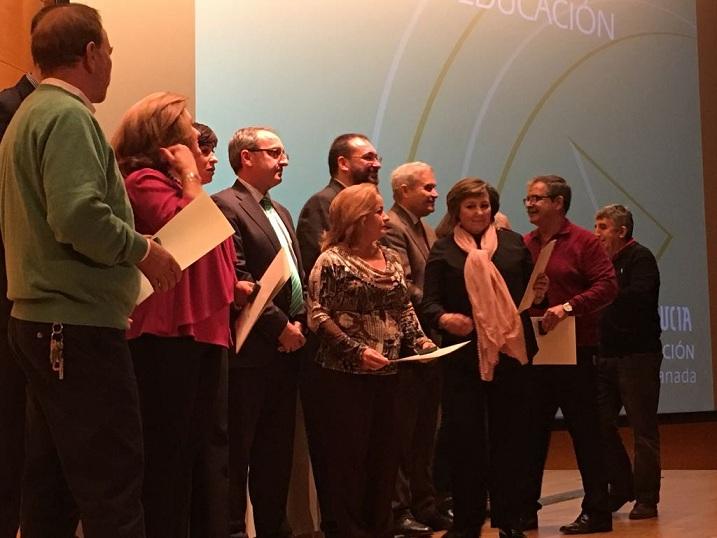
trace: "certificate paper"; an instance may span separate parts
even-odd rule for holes
[[[259,281],[260,289],[255,299],[243,308],[236,321],[235,332],[236,352],[238,353],[255,323],[269,302],[275,297],[278,292],[291,277],[291,266],[286,249],[282,247]]]
[[[203,193],[198,196],[168,222],[153,236],[152,240],[158,239],[159,243],[174,257],[183,271],[233,234],[233,228],[208,194]],[[155,291],[148,280],[142,273],[141,278],[140,291],[136,304],[140,304]]]
[[[532,272],[523,297],[518,308],[519,313],[531,307],[535,298],[533,287],[537,276],[544,272],[553,251],[556,241],[553,239],[544,246],[540,251]]]
[[[446,347],[437,349],[429,353],[423,354],[419,354],[395,360],[390,362],[399,362],[422,361],[436,359],[449,354],[464,346],[471,341],[466,341],[461,343],[456,344]]]
[[[538,324],[542,317],[531,317],[532,322],[539,350],[533,360],[533,365],[576,365],[576,345],[575,318],[570,316],[558,323],[554,329],[545,335],[540,335]]]

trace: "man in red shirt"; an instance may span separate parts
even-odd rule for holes
[[[572,438],[585,492],[580,515],[573,523],[561,527],[560,532],[566,534],[583,534],[613,530],[608,499],[608,487],[603,457],[597,409],[595,359],[598,349],[599,312],[613,301],[617,293],[617,283],[613,267],[598,239],[589,231],[572,224],[566,217],[571,202],[571,189],[565,180],[557,176],[538,176],[529,181],[525,204],[529,219],[537,228],[525,236],[525,242],[535,261],[541,248],[555,238],[556,244],[545,272],[550,280],[544,309],[537,309],[532,315],[542,315],[542,329],[548,333],[569,316],[575,316],[577,353],[577,365],[545,365],[532,367],[532,410],[530,438],[530,468],[528,502],[533,504],[527,507],[525,529],[537,527],[536,509],[541,487],[543,470],[549,443],[551,426],[557,410],[561,410]]]

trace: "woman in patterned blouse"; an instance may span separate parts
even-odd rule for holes
[[[385,234],[388,218],[384,212],[382,198],[373,184],[361,184],[344,189],[336,196],[329,209],[329,228],[322,241],[322,252],[311,273],[309,285],[310,305],[309,326],[322,339],[315,359],[321,367],[320,380],[326,403],[325,439],[330,460],[329,479],[334,512],[342,538],[377,538],[392,536],[391,499],[397,470],[398,448],[396,444],[394,400],[397,366],[392,360],[435,346],[422,331],[410,301],[399,257],[395,252],[380,245],[377,241]]]

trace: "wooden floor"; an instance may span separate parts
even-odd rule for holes
[[[627,516],[632,505],[627,505],[613,516],[613,533],[599,533],[592,535],[596,537],[627,538],[717,538],[717,470],[664,470],[662,476],[661,501],[659,505],[659,518],[632,522]],[[561,536],[559,527],[574,520],[580,510],[581,497],[580,493],[581,483],[577,470],[546,470],[543,491],[544,499],[574,497],[567,500],[548,503],[539,513],[539,530],[526,532],[529,538],[553,538]],[[498,531],[485,525],[482,536],[486,538],[498,537]],[[304,534],[301,538],[320,537],[319,532],[312,535]],[[440,538],[444,533],[435,533],[434,538]]]
[[[628,504],[613,516],[613,533],[597,533],[591,536],[597,537],[604,536],[614,538],[681,538],[685,537],[706,538],[717,538],[717,470],[667,470],[662,473],[661,501],[659,505],[659,515],[656,519],[636,521],[628,520],[628,514],[632,505]],[[580,511],[581,497],[547,505],[539,513],[539,530],[526,532],[528,537],[550,538],[562,536],[558,530],[560,526],[573,521]],[[543,492],[544,496],[563,494],[581,489],[579,473],[573,470],[546,470]],[[492,538],[498,536],[498,531],[485,525],[482,536]],[[436,533],[433,537],[440,537],[444,533]]]

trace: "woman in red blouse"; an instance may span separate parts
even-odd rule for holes
[[[146,466],[143,493],[147,537],[186,537],[189,525],[192,473],[199,456],[208,444],[215,413],[222,369],[226,364],[225,354],[230,342],[229,311],[238,291],[234,269],[235,254],[232,241],[228,239],[186,269],[176,287],[169,291],[157,291],[136,308],[127,334],[137,377],[142,413]],[[198,132],[194,127],[183,96],[162,92],[149,95],[131,107],[125,115],[113,139],[113,144],[134,213],[137,230],[144,234],[153,235],[203,191],[202,185],[211,181],[216,161],[213,152],[201,152],[198,143]]]

